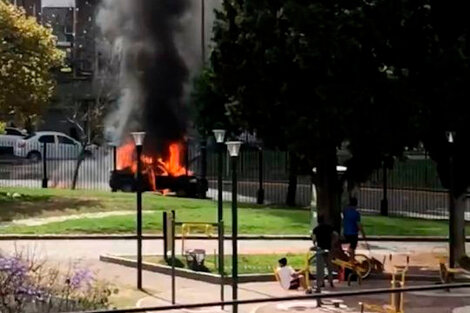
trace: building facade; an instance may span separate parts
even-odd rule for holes
[[[78,107],[85,111],[95,104],[98,96],[95,85],[107,77],[101,77],[103,67],[107,66],[101,57],[100,49],[102,49],[99,38],[99,31],[96,25],[96,18],[101,0],[9,0],[14,4],[24,7],[26,12],[30,15],[35,16],[43,23],[51,26],[54,34],[57,38],[57,45],[66,52],[66,63],[72,71],[55,73],[58,83],[55,95],[51,101],[48,110],[38,125],[38,130],[54,130],[63,132],[75,137],[77,130],[69,121],[71,113]],[[191,9],[193,16],[188,44],[192,47],[190,52],[196,55],[204,53],[206,60],[210,53],[209,48],[212,35],[212,25],[214,18],[214,9],[220,8],[221,0],[193,0]],[[200,67],[200,58],[192,64],[187,64],[192,68]],[[204,23],[201,23],[201,16],[204,16]]]
[[[41,0],[10,0],[10,2],[16,5],[24,8],[27,14],[31,16],[35,16],[36,18],[40,19],[41,13]]]

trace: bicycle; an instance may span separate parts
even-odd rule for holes
[[[371,273],[373,268],[371,260],[369,257],[363,254],[355,254],[354,261],[351,261],[349,254],[345,252],[349,260],[342,260],[334,257],[331,261],[333,265],[343,269],[349,269],[358,276],[359,280],[366,279]],[[307,255],[306,267],[305,271],[308,273],[316,273],[316,256],[317,258],[316,246],[310,249]],[[348,277],[348,281],[350,282],[351,277]]]

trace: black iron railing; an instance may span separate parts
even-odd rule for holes
[[[387,170],[386,178],[388,211],[388,215],[433,219],[446,219],[448,215],[448,205],[447,192],[440,183],[435,163],[427,157],[395,162],[394,167]],[[0,155],[0,187],[55,188],[71,188],[77,161],[77,149],[62,149],[53,144],[48,144],[46,154],[40,145],[35,149],[30,149],[22,156]],[[285,151],[263,150],[256,146],[245,146],[242,150],[237,164],[238,170],[238,202],[260,203],[260,194],[265,204],[284,204],[286,200],[289,174],[289,156]],[[116,166],[115,148],[111,146],[89,146],[90,152],[82,163],[78,173],[77,188],[84,190],[110,190],[109,181],[111,172]],[[384,194],[384,171],[380,169],[371,175],[367,182],[361,185],[358,192],[359,204],[364,213],[379,214]],[[215,146],[208,145],[207,150],[207,164],[205,165],[209,188],[207,195],[213,199],[217,199],[219,158]],[[313,192],[310,173],[299,173],[296,191],[296,204],[305,207],[311,205]],[[190,143],[183,159],[189,171],[200,177],[203,169],[200,146],[195,143]],[[229,193],[232,189],[230,178],[230,164],[228,156],[225,152],[221,161],[224,196],[224,200],[230,201]],[[347,200],[346,194],[343,200]]]

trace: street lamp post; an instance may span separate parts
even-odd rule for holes
[[[136,191],[137,199],[137,288],[142,290],[142,188],[142,170],[141,157],[143,148],[143,144],[145,136],[145,132],[133,132],[132,135],[134,139],[136,145],[137,155]]]
[[[455,136],[455,132],[449,131],[445,133],[450,147],[449,160],[449,267],[454,268],[455,263],[455,259],[453,251],[456,246],[455,237],[453,234],[455,231],[455,213],[454,190],[454,176],[453,151],[453,147]]]
[[[223,146],[226,131],[221,129],[215,129],[213,131],[218,147],[218,208],[217,212],[218,226],[218,244],[219,256],[218,260],[219,266],[219,273],[221,281],[221,301],[224,302],[224,239],[223,206],[223,182],[222,178],[223,166],[223,156],[224,144]]]
[[[113,171],[116,171],[117,169],[117,144],[113,144],[112,146],[113,160]]]
[[[227,142],[227,147],[229,154],[231,158],[232,176],[232,298],[235,302],[238,298],[238,245],[237,241],[238,233],[238,223],[237,200],[237,173],[238,157],[240,149],[242,143],[238,141],[234,141],[232,142]],[[234,303],[232,313],[238,313],[238,305]]]

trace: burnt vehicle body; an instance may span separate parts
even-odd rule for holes
[[[195,176],[187,175],[178,176],[162,175],[156,175],[154,184],[150,181],[152,176],[148,175],[144,172],[142,176],[142,187],[143,191],[154,191],[154,186],[156,186],[156,191],[161,191],[168,190],[174,193],[178,196],[196,198],[202,197],[208,189],[207,185],[203,180],[199,179]],[[134,173],[128,169],[121,170],[112,170],[109,184],[113,192],[119,191],[128,192],[135,192],[137,189],[137,181]]]

